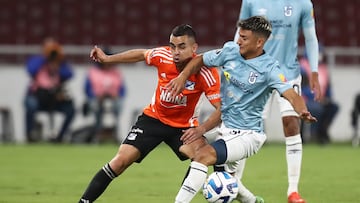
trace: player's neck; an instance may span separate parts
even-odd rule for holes
[[[187,59],[181,62],[175,63],[177,69],[179,73],[185,68],[188,63],[192,58],[188,58],[190,59]]]
[[[258,51],[251,53],[251,52],[246,54],[242,54],[243,58],[246,58],[244,59],[249,60],[260,56],[266,53],[265,52],[264,50],[260,50],[262,51]]]

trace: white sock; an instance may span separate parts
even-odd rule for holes
[[[288,182],[289,182],[287,194],[290,195],[290,193],[294,192],[298,192],[298,185],[300,177],[301,168],[302,154],[302,140],[300,134],[298,134],[290,137],[286,137],[286,156],[288,171]]]
[[[247,202],[253,203],[256,199],[256,198],[253,193],[252,193],[242,184],[241,180],[245,166],[246,162],[246,159],[242,159],[242,160],[237,161],[237,167],[235,172],[235,176],[238,180],[239,190],[236,199],[243,203],[249,203]]]
[[[256,197],[245,187],[239,179],[238,180],[238,188],[239,186],[238,194],[236,198],[238,200],[243,203],[254,203],[256,201]]]
[[[176,203],[189,203],[197,193],[202,187],[202,186],[206,180],[207,176],[208,167],[205,165],[195,161],[192,161],[190,165],[190,170],[188,175],[184,181],[176,197],[175,202]]]
[[[243,173],[245,166],[246,162],[246,158],[236,161],[237,163],[237,167],[235,172],[235,176],[240,180],[242,179]]]

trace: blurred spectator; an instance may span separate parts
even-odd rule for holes
[[[326,144],[330,142],[330,138],[328,130],[339,109],[338,103],[335,103],[332,97],[332,93],[330,73],[324,59],[324,47],[319,43],[319,64],[318,69],[319,77],[319,81],[322,93],[320,102],[314,101],[314,95],[310,88],[309,83],[309,76],[311,73],[311,69],[308,60],[306,52],[304,54],[301,58],[300,61],[302,77],[302,95],[310,112],[318,119],[318,122],[312,123],[310,130],[311,138],[314,138],[320,144]]]
[[[55,142],[62,142],[65,134],[67,131],[73,119],[75,110],[72,99],[67,93],[64,86],[67,81],[72,78],[73,74],[71,67],[64,59],[62,48],[58,42],[51,38],[49,38],[44,41],[42,54],[36,55],[29,58],[26,64],[27,71],[31,79],[31,81],[26,93],[25,99],[26,117],[26,134],[28,142],[32,142],[37,141],[36,136],[34,133],[34,129],[36,122],[35,116],[37,112],[41,111],[48,112],[51,116],[55,111],[63,113],[65,117],[60,130],[56,137],[51,138],[50,141]]]
[[[95,122],[94,129],[92,129],[89,136],[86,140],[86,142],[98,142],[101,138],[102,134],[102,130],[104,130],[106,126],[113,126],[113,128],[110,127],[112,134],[112,138],[117,139],[117,132],[119,132],[119,117],[122,111],[123,106],[123,102],[125,95],[126,89],[124,80],[122,75],[120,71],[116,66],[107,64],[95,63],[89,70],[85,83],[85,91],[87,98],[85,105],[83,110],[85,115],[90,112],[94,114],[95,118]],[[105,51],[109,56],[110,52]],[[106,125],[106,120],[108,124]]]
[[[360,93],[358,94],[357,94],[354,101],[354,105],[351,114],[351,124],[353,128],[353,133],[354,131],[352,142],[353,146],[355,147],[359,146],[360,138],[358,131],[358,119],[360,112]]]

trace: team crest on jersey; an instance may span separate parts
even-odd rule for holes
[[[284,15],[288,17],[292,15],[293,8],[291,7],[293,6],[285,6],[284,9]]]
[[[259,75],[254,72],[250,72],[250,77],[249,75],[248,81],[250,84],[254,84],[255,83],[258,76]]]
[[[194,90],[195,88],[195,82],[194,82],[187,80],[185,84],[185,89],[190,90]]]

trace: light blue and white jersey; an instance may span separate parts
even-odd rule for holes
[[[263,126],[262,113],[266,102],[271,94],[272,90],[276,89],[281,94],[288,89],[292,88],[290,84],[286,82],[286,79],[279,66],[278,62],[266,53],[258,57],[252,59],[246,60],[240,55],[238,43],[233,42],[227,42],[222,49],[208,51],[203,54],[203,60],[205,65],[209,67],[221,67],[221,99],[222,121],[226,127],[231,128],[249,130],[254,130],[258,132],[263,132]]]
[[[278,60],[282,68],[286,71],[285,74],[288,80],[292,80],[296,78],[300,75],[300,68],[297,60],[298,48],[298,40],[300,31],[305,30],[308,28],[315,29],[315,21],[313,15],[313,6],[310,0],[243,0],[239,17],[242,20],[257,15],[264,16],[272,23],[272,33],[270,37],[267,41],[264,48],[267,52]],[[314,49],[317,53],[317,40],[312,44],[313,48],[308,49]],[[317,72],[317,58],[314,58],[314,68]]]

